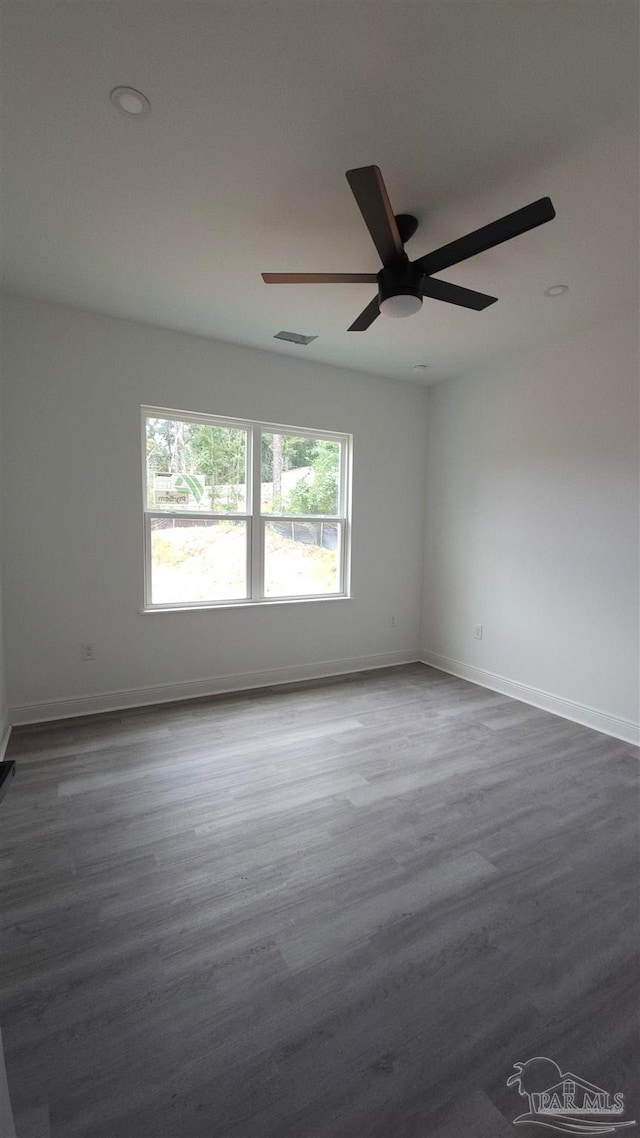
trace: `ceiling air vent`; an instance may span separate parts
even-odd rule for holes
[[[298,333],[283,330],[274,335],[275,339],[281,340],[301,345],[308,345],[317,338],[317,335],[308,336]]]

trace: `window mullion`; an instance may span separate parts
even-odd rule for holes
[[[252,599],[259,600],[263,598],[263,542],[262,527],[260,515],[261,489],[261,465],[262,433],[259,427],[254,427],[252,431],[251,495],[250,547],[251,551],[250,582]]]

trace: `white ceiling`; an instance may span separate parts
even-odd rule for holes
[[[633,0],[257,0],[14,0],[4,7],[4,260],[5,289],[304,358],[412,380],[411,364],[429,363],[429,382],[455,375],[558,333],[569,323],[633,297],[638,277],[638,4]],[[441,274],[443,278],[499,297],[499,303],[480,313],[425,299],[421,313],[403,321],[380,317],[365,334],[346,329],[376,291],[371,285],[266,286],[260,271],[378,272],[379,260],[344,176],[348,167],[380,165],[395,212],[415,212],[421,226],[407,249],[412,259],[547,194],[553,199],[557,219]],[[153,109],[144,119],[129,119],[113,110],[108,93],[121,84],[144,91]],[[278,343],[271,338],[281,328],[319,336],[307,349]],[[569,284],[570,292],[556,301],[543,297],[543,289],[557,283]]]

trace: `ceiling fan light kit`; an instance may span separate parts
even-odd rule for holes
[[[378,275],[378,298],[380,311],[383,315],[393,317],[405,317],[416,313],[422,306],[421,278],[422,274],[414,269],[407,259],[406,265],[400,264],[396,267],[383,268]]]
[[[422,297],[411,290],[398,290],[394,292],[385,298],[379,298],[379,305],[381,314],[393,318],[403,318],[415,314],[422,306]]]
[[[347,171],[347,179],[382,262],[382,269],[376,274],[306,273],[302,274],[262,273],[263,280],[269,284],[338,283],[378,283],[378,293],[350,326],[349,331],[365,331],[381,313],[396,318],[412,315],[421,308],[424,296],[470,309],[480,311],[496,302],[497,298],[437,279],[433,275],[553,219],[556,213],[550,198],[544,197],[502,218],[411,262],[403,247],[419,226],[413,215],[393,213],[381,172],[377,166],[368,166]]]

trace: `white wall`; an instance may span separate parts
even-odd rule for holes
[[[499,689],[501,676],[525,688],[501,688],[625,737],[634,737],[630,725],[638,722],[638,364],[637,308],[576,328],[569,336],[499,366],[429,390],[426,554],[422,658]],[[472,639],[473,624],[484,624],[483,640]],[[540,692],[557,697],[546,704]]]
[[[415,658],[424,659],[626,737],[638,719],[638,377],[637,314],[616,314],[500,366],[429,390],[39,302],[8,298],[5,303],[4,452],[4,609],[10,716],[14,722],[87,710]],[[354,600],[186,613],[142,614],[142,563],[139,404],[145,403],[354,432]],[[84,664],[78,656],[82,640],[96,643],[97,661]],[[425,467],[427,480],[425,580],[422,588]],[[472,639],[473,624],[484,624],[483,641]],[[388,540],[378,540],[383,517]]]
[[[2,760],[7,739],[9,724],[9,718],[6,691],[5,660],[2,612],[2,582],[0,573],[0,761]]]
[[[5,465],[9,483],[4,502],[6,654],[10,661],[9,698],[13,722],[231,686],[418,658],[421,597],[427,391],[410,385],[49,304],[12,297],[5,304]],[[138,411],[142,403],[354,433],[352,600],[188,612],[142,614],[141,454]],[[97,659],[87,664],[80,660],[80,642],[95,642]]]
[[[2,517],[2,496],[3,474],[2,449],[3,443],[3,370],[2,363],[0,359],[0,761],[2,760],[7,741],[9,720],[6,692],[5,659],[4,644],[3,613],[2,567],[4,547]]]
[[[3,758],[7,740],[9,722],[5,684],[5,666],[2,609],[2,554],[3,550],[2,533],[2,496],[0,492],[0,762]],[[15,1138],[15,1131],[6,1076],[2,1038],[0,1032],[0,1135],[4,1138]],[[2,433],[3,411],[3,371],[0,365],[0,491],[2,486]]]

